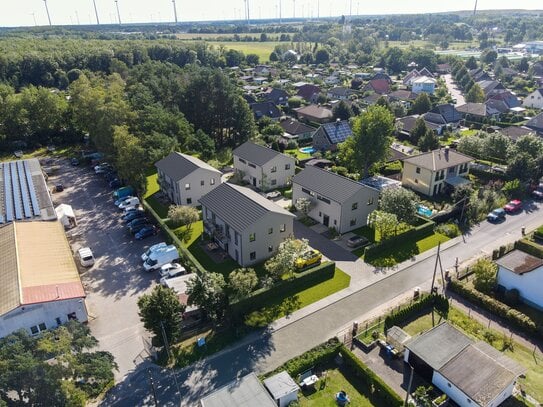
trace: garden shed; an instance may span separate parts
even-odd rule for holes
[[[264,380],[264,385],[273,397],[279,407],[287,407],[292,401],[296,401],[298,398],[297,394],[300,388],[292,378],[285,370]]]
[[[404,352],[404,343],[412,337],[410,335],[398,326],[393,326],[387,330],[386,339],[388,344],[392,345],[396,349],[400,352]]]

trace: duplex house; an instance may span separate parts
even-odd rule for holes
[[[282,120],[279,124],[284,130],[283,138],[290,140],[296,140],[302,142],[307,140],[311,140],[314,133],[316,129],[310,126],[293,119],[287,118],[289,119]]]
[[[305,166],[307,167],[293,178],[293,203],[302,198],[309,199],[312,204],[308,216],[328,227],[332,227],[342,234],[366,225],[369,214],[377,208],[379,194],[378,190],[332,172],[320,168],[316,166]]]
[[[352,135],[352,131],[349,122],[350,121],[337,119],[336,122],[328,123],[321,125],[317,131],[313,134],[313,147],[317,150],[323,151],[326,150],[335,150],[338,144],[345,141],[348,137]]]
[[[288,185],[295,173],[295,159],[291,156],[280,153],[270,148],[248,141],[233,151],[233,155],[234,167],[237,172],[242,175],[244,180],[248,181],[252,186],[265,191]]]
[[[444,148],[414,156],[405,159],[402,177],[402,185],[428,196],[433,196],[444,192],[446,185],[454,187],[470,181],[466,179],[469,169],[469,163],[475,159],[448,148]]]
[[[498,266],[497,281],[498,286],[504,289],[509,290],[514,289],[518,290],[521,301],[538,309],[543,311],[543,295],[541,291],[543,284],[543,259],[531,255],[519,250],[514,250],[496,261]]]
[[[173,152],[155,164],[158,171],[158,183],[162,192],[169,197],[171,201],[178,205],[197,206],[201,196],[209,192],[221,183],[221,172],[199,159],[186,154]]]
[[[443,130],[447,127],[452,128],[456,128],[459,126],[462,119],[462,116],[455,107],[454,105],[450,104],[442,104],[436,106],[431,110],[423,115],[425,121],[435,124],[438,128],[438,134],[442,134]]]
[[[262,262],[275,254],[279,245],[284,239],[293,234],[293,219],[295,215],[277,205],[251,189],[228,183],[223,183],[200,199],[205,232],[231,257],[244,268]]]
[[[543,109],[543,88],[539,88],[526,96],[523,102],[523,106],[529,108]]]

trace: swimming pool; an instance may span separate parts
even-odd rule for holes
[[[299,149],[300,152],[308,154],[313,154],[316,150],[312,147],[304,147]]]
[[[433,211],[427,207],[423,205],[417,205],[417,213],[420,215],[427,217],[431,217],[433,213]]]

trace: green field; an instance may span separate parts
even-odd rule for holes
[[[280,44],[280,42],[234,42],[226,41],[222,42],[216,41],[209,41],[209,44],[216,46],[216,47],[223,46],[227,49],[232,49],[240,51],[244,53],[245,55],[250,54],[255,54],[259,56],[261,63],[269,61],[269,57],[272,51],[274,51],[276,45]]]

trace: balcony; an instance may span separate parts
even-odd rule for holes
[[[204,220],[204,228],[205,232],[220,243],[225,244],[231,240],[231,236],[224,233],[224,225],[220,225],[210,220]]]

